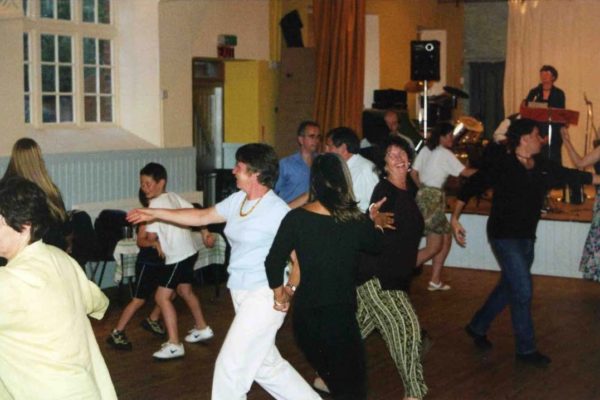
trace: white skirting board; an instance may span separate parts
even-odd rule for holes
[[[581,278],[582,276],[578,269],[583,248],[591,223],[541,220],[537,229],[537,238],[535,246],[535,257],[532,269],[532,274],[574,278]],[[467,245],[464,249],[454,241],[449,255],[445,263],[446,267],[456,267],[499,271],[498,265],[489,245],[486,232],[487,216],[463,214],[459,220],[467,232]],[[424,238],[420,246],[425,246]]]

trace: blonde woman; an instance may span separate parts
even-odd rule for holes
[[[43,190],[46,196],[50,212],[51,222],[48,231],[43,238],[44,242],[60,248],[64,250],[68,248],[66,237],[70,232],[70,227],[68,223],[68,218],[62,198],[61,194],[57,186],[54,184],[47,171],[40,146],[32,138],[21,138],[15,142],[12,149],[10,161],[6,171],[2,179],[4,181],[11,177],[17,176],[22,177],[34,183]]]

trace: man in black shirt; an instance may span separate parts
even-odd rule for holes
[[[460,191],[451,221],[455,240],[463,247],[466,243],[466,232],[458,220],[463,209],[470,197],[482,193],[490,186],[494,191],[491,210],[487,225],[488,239],[500,267],[501,274],[499,282],[479,311],[474,315],[466,330],[477,346],[488,350],[492,345],[485,335],[495,318],[506,306],[510,307],[512,321],[516,344],[516,357],[519,361],[541,367],[550,364],[550,358],[537,351],[531,314],[532,282],[530,269],[533,263],[535,235],[545,194],[548,189],[569,183],[592,183],[592,177],[590,173],[565,168],[544,157],[539,157],[543,142],[535,122],[522,118],[512,123],[507,133],[506,145],[492,145],[488,150],[488,159],[479,171],[470,178]],[[594,175],[593,183],[600,183],[600,177]]]

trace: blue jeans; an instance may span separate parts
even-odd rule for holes
[[[536,351],[533,323],[531,313],[532,289],[532,280],[530,271],[534,257],[534,239],[490,239],[490,244],[500,266],[501,272],[500,280],[482,307],[474,316],[470,323],[471,328],[476,334],[485,335],[492,322],[505,307],[509,304],[516,345],[516,353],[521,354],[528,354]]]

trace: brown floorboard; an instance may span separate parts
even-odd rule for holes
[[[483,301],[499,277],[497,272],[447,268],[444,273],[446,281],[452,285],[451,291],[430,293],[426,289],[429,270],[415,280],[411,295],[421,322],[436,342],[424,360],[426,381],[430,389],[428,399],[486,400],[515,399],[529,400],[546,399],[568,399],[591,400],[600,399],[600,285],[583,280],[538,276],[534,278],[534,299],[533,312],[539,349],[554,359],[552,365],[544,371],[514,363],[514,351],[509,312],[505,311],[493,324],[489,337],[495,346],[488,354],[477,351],[462,329]],[[127,400],[148,399],[209,399],[213,365],[233,315],[228,293],[223,290],[220,298],[214,300],[214,289],[207,286],[198,289],[204,311],[217,336],[208,344],[186,345],[186,356],[180,360],[165,362],[154,362],[150,354],[159,348],[161,340],[140,329],[139,324],[149,311],[148,305],[136,315],[126,331],[135,348],[130,352],[119,352],[108,347],[104,340],[118,319],[122,306],[115,300],[102,321],[92,323],[120,399]],[[402,383],[379,335],[375,334],[366,340],[369,376],[369,399],[378,400],[402,399],[403,393]],[[308,381],[314,377],[312,370],[294,344],[290,322],[286,321],[278,336],[277,343],[282,354]],[[192,319],[184,305],[178,303],[180,336],[191,327]],[[271,399],[256,383],[248,395],[249,400]]]

